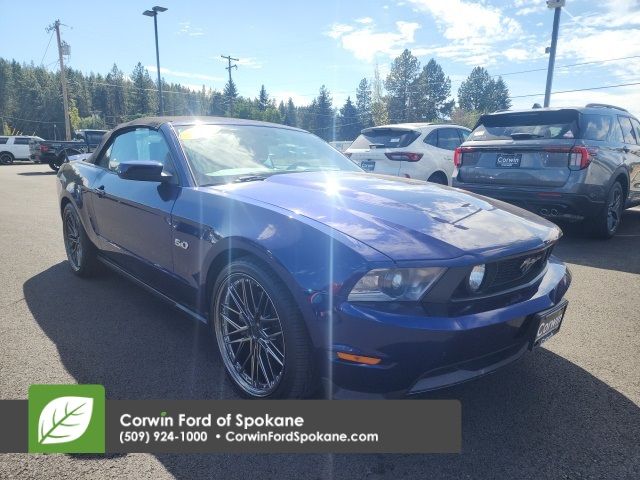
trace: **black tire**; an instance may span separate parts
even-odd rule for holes
[[[213,288],[210,312],[211,325],[227,375],[237,392],[245,398],[303,398],[312,394],[316,385],[312,359],[312,347],[304,321],[290,292],[277,275],[257,260],[245,257],[231,262],[219,275]],[[248,360],[252,366],[256,357],[256,373],[254,382],[253,370],[249,371]],[[243,295],[249,307],[244,309]],[[234,296],[241,302],[233,302]],[[268,380],[270,372],[273,382]],[[259,297],[257,308],[255,301]],[[246,297],[249,292],[253,297]],[[230,324],[234,330],[229,330]]]
[[[81,277],[89,277],[94,275],[98,270],[99,263],[97,259],[97,250],[87,235],[84,229],[78,214],[74,206],[69,202],[65,207],[62,214],[63,228],[63,237],[69,265],[73,273]]]
[[[9,152],[3,152],[0,156],[0,164],[5,165],[9,165],[13,164],[14,160],[14,156]]]
[[[48,164],[51,169],[56,172],[59,170],[60,165],[57,164],[57,160],[53,160],[48,163],[50,164]]]
[[[441,172],[435,172],[426,180],[429,182],[438,184],[448,186],[448,180],[445,174]]]
[[[625,200],[624,189],[619,181],[615,181],[608,193],[606,205],[600,210],[593,220],[592,232],[597,238],[608,239],[615,235],[621,222],[624,209]]]

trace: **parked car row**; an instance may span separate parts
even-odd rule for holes
[[[36,136],[0,136],[0,164],[8,165],[17,160],[27,161],[31,160],[37,163],[46,163],[56,172],[62,163],[69,160],[72,156],[91,153],[100,143],[107,130],[98,130],[82,129],[75,132],[74,139],[69,141],[57,140],[45,140]]]
[[[498,112],[481,116],[473,131],[457,125],[410,124],[388,125],[365,129],[345,152],[357,165],[369,172],[414,178],[449,185],[514,204],[556,222],[581,222],[599,237],[610,238],[618,230],[624,209],[640,204],[640,122],[623,108],[602,104],[589,104],[578,108],[551,108]]]
[[[70,157],[93,152],[100,143],[107,130],[94,130],[84,129],[75,131],[74,139],[70,141],[46,140],[39,140],[31,145],[32,155],[37,163],[45,163],[49,165],[52,170],[57,171],[62,163],[69,160]]]
[[[5,165],[11,164],[17,160],[27,161],[36,159],[32,149],[36,142],[42,141],[42,138],[35,136],[0,136],[0,164]]]
[[[375,173],[402,176],[446,185],[450,185],[454,168],[453,155],[456,148],[464,142],[471,131],[464,127],[456,125],[440,125],[425,123],[406,123],[365,128],[345,152],[349,158],[366,171]]]
[[[599,237],[610,238],[618,230],[624,209],[640,204],[640,122],[625,109],[603,104],[589,104],[579,108],[561,108],[503,112],[482,116],[468,139],[456,152],[453,185],[460,188],[515,204],[553,221],[581,222]]]

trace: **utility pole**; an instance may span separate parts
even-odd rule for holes
[[[565,5],[565,0],[547,0],[547,7],[554,10],[554,18],[551,45],[549,49],[549,59],[545,92],[544,103],[544,107],[549,107],[550,103],[550,99],[553,77],[556,52],[558,36],[560,15],[562,7]]]
[[[232,81],[232,77],[231,70],[234,68],[238,68],[237,64],[232,65],[230,61],[239,61],[239,59],[228,56],[221,55],[221,57],[227,60],[228,62],[228,66],[224,68],[228,70],[229,78],[229,84],[231,87]],[[229,111],[232,112],[233,110],[233,98],[229,98]]]
[[[60,21],[56,20],[52,25],[47,28],[47,32],[54,30],[56,31],[57,41],[59,56],[60,70],[62,89],[65,124],[65,140],[71,140],[71,130],[69,112],[68,92],[67,91],[66,76],[64,67],[63,52],[64,47],[68,50],[68,45],[62,42],[60,34]]]

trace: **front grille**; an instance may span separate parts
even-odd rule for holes
[[[500,290],[526,283],[537,276],[543,269],[546,264],[551,249],[549,248],[543,251],[524,255],[492,263],[487,265],[488,273],[486,284],[481,287],[481,290],[490,291]]]
[[[454,298],[459,299],[492,294],[501,292],[527,284],[538,276],[544,270],[553,247],[549,247],[545,249],[485,264],[486,268],[485,278],[479,290],[474,293],[469,292],[467,285],[467,278],[466,276],[454,293]]]

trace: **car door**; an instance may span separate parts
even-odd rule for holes
[[[628,150],[626,153],[626,161],[629,168],[630,182],[630,186],[628,198],[630,202],[636,202],[640,201],[640,123],[636,118],[624,117],[630,124],[629,132],[633,138],[633,143],[628,143],[626,139],[627,135],[625,133],[625,146]],[[623,126],[623,131],[626,130]]]
[[[103,169],[90,186],[94,229],[103,242],[102,247],[110,259],[150,285],[163,291],[170,287],[170,282],[159,273],[171,274],[173,270],[172,250],[174,246],[171,223],[171,212],[180,189],[169,147],[163,133],[147,128],[137,128],[123,132],[111,139],[109,145],[101,152],[96,164]],[[164,182],[129,180],[120,178],[116,173],[119,162],[144,161],[158,161],[164,164],[163,174],[170,175],[173,180]]]
[[[29,159],[30,155],[29,147],[30,137],[14,137],[14,157],[17,159]]]

